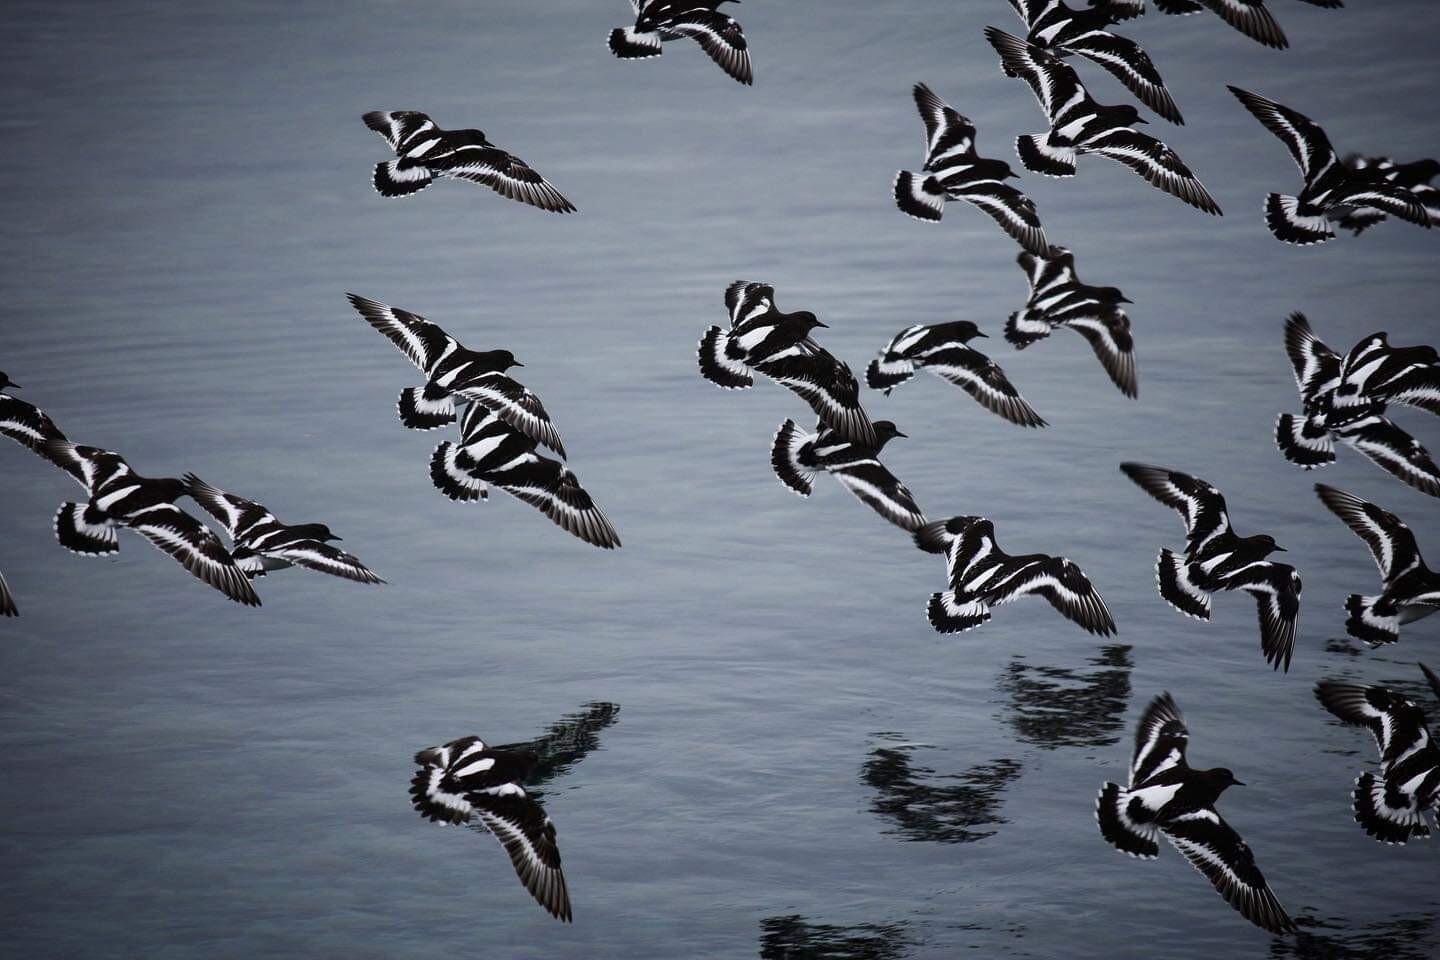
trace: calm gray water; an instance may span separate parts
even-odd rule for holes
[[[1365,548],[1310,493],[1321,478],[1401,513],[1440,561],[1438,505],[1347,451],[1321,475],[1286,465],[1269,439],[1276,412],[1296,407],[1280,326],[1298,308],[1337,349],[1380,327],[1399,342],[1432,341],[1440,234],[1394,223],[1311,250],[1275,243],[1259,219],[1263,193],[1299,185],[1286,151],[1231,99],[1226,81],[1275,97],[1321,120],[1339,146],[1411,158],[1440,152],[1432,46],[1440,11],[1426,0],[1356,1],[1340,12],[1272,0],[1294,46],[1277,54],[1206,17],[1141,19],[1123,28],[1151,51],[1189,124],[1155,126],[1208,185],[1228,215],[1209,219],[1098,158],[1067,183],[1024,176],[1052,241],[1074,247],[1084,279],[1121,286],[1134,304],[1142,396],[1126,401],[1070,333],[1018,354],[997,337],[1026,292],[1013,245],[977,212],[953,206],[938,228],[904,218],[888,197],[895,169],[918,164],[923,140],[908,88],[923,79],[979,124],[981,151],[1002,158],[1042,117],[1025,85],[1002,77],[980,28],[1019,26],[1002,0],[876,4],[755,0],[738,9],[755,51],[756,87],[732,83],[693,46],[671,45],[659,61],[616,63],[603,40],[630,12],[621,0],[375,2],[13,3],[0,15],[2,286],[0,365],[77,440],[120,450],[142,474],[196,473],[296,520],[327,520],[390,584],[376,589],[293,570],[261,580],[262,610],[231,605],[129,533],[116,559],[80,560],[54,544],[51,516],[78,488],[17,445],[0,442],[0,559],[23,615],[0,625],[0,953],[18,957],[954,957],[1433,957],[1440,948],[1436,841],[1385,848],[1350,821],[1349,786],[1374,753],[1366,735],[1330,723],[1310,688],[1331,675],[1420,688],[1416,657],[1440,662],[1436,618],[1377,654],[1343,639],[1341,598],[1378,582]],[[1093,640],[1036,600],[1004,609],[979,632],[940,638],[923,614],[945,570],[823,477],[808,503],[782,489],[767,464],[774,427],[805,408],[774,386],[724,393],[696,374],[693,346],[735,278],[773,281],[782,308],[815,310],[829,346],[858,367],[901,326],[968,317],[1050,429],[1021,431],[931,377],[866,403],[909,433],[885,457],[933,517],[984,512],[1012,551],[1059,551],[1080,562],[1109,601],[1121,633]],[[344,302],[347,289],[428,315],[474,346],[512,348],[562,430],[575,470],[621,530],[623,550],[592,550],[508,496],[460,507],[430,488],[427,457],[441,435],[407,432],[394,421],[394,397],[416,372]],[[1091,818],[1095,790],[1124,773],[1134,718],[1164,688],[1187,710],[1195,764],[1231,766],[1244,781],[1221,805],[1306,933],[1280,941],[1251,928],[1171,848],[1144,864],[1110,850]],[[529,900],[493,840],[419,820],[405,796],[414,750],[465,734],[530,741],[579,713],[583,732],[543,786],[576,908],[573,927],[554,922]],[[1241,531],[1274,533],[1304,576],[1300,645],[1288,676],[1263,666],[1250,599],[1222,594],[1209,626],[1180,618],[1154,594],[1153,557],[1181,527],[1115,470],[1122,458],[1173,464],[1218,484]],[[547,175],[582,211],[557,218],[452,181],[400,202],[376,197],[368,173],[388,152],[359,114],[400,107],[427,110],[445,127],[478,126]],[[1096,96],[1118,102],[1125,93],[1094,66],[1079,65]],[[1402,410],[1400,422],[1440,447],[1436,420]]]

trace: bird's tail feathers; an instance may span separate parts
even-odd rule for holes
[[[1350,616],[1346,622],[1347,632],[1352,636],[1372,646],[1377,646],[1397,641],[1400,624],[1398,616],[1380,614],[1375,609],[1381,598],[1377,596],[1364,596],[1354,593],[1346,599],[1346,609]]]
[[[474,462],[463,448],[450,441],[444,441],[437,446],[432,456],[430,470],[432,481],[437,489],[444,495],[457,502],[474,502],[488,497],[488,486],[471,472]]]
[[[1102,836],[1115,848],[1131,856],[1144,859],[1152,859],[1158,856],[1157,827],[1152,823],[1138,823],[1129,816],[1127,809],[1130,799],[1128,792],[1115,783],[1106,782],[1097,796],[1096,807],[1096,817]]]
[[[1031,171],[1048,176],[1060,178],[1070,177],[1076,175],[1076,153],[1073,147],[1059,147],[1048,142],[1048,137],[1043,138],[1037,135],[1020,135],[1016,141],[1016,148],[1023,165]]]
[[[897,175],[894,185],[894,198],[899,209],[913,218],[927,222],[937,222],[942,219],[946,197],[944,189],[934,176],[917,174],[902,170]]]
[[[791,419],[787,419],[779,427],[772,442],[771,463],[777,477],[784,485],[802,497],[808,497],[812,492],[815,473],[800,462],[800,450],[808,442],[814,439],[814,435],[807,434]]]
[[[1163,548],[1159,554],[1156,571],[1156,581],[1160,594],[1173,608],[1190,617],[1204,621],[1210,620],[1211,607],[1209,594],[1197,584],[1191,565],[1168,548]]]
[[[54,517],[54,529],[58,542],[68,550],[86,556],[101,556],[117,552],[119,548],[117,530],[107,523],[104,515],[84,504],[65,502]]]
[[[385,197],[392,198],[410,195],[422,190],[432,182],[432,176],[428,169],[420,166],[402,167],[400,159],[377,163],[374,171],[373,184],[376,191]]]
[[[455,422],[456,414],[452,398],[448,395],[442,395],[438,398],[427,396],[423,388],[410,387],[401,391],[397,405],[398,417],[402,424],[408,428],[416,430],[433,430]]]

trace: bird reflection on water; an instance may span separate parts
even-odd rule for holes
[[[1009,709],[1005,718],[1014,728],[1020,741],[1044,748],[1103,746],[1117,743],[1123,732],[1125,710],[1131,694],[1130,674],[1133,668],[1130,645],[1105,645],[1088,660],[1090,670],[1027,664],[1022,657],[1014,657],[999,680],[998,689],[1009,698]]]
[[[1005,789],[1020,776],[1022,764],[1006,757],[973,766],[959,774],[939,775],[931,768],[912,765],[911,756],[917,748],[914,744],[874,747],[862,768],[861,780],[877,792],[870,806],[872,812],[893,822],[898,829],[892,831],[908,841],[926,841],[944,843],[966,843],[985,839],[997,832],[990,828],[1008,822],[998,814]],[[874,736],[894,741],[900,740],[896,734],[881,733]]]

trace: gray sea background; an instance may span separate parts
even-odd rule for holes
[[[0,955],[16,957],[691,958],[1426,958],[1440,955],[1439,840],[1387,848],[1351,822],[1350,785],[1375,759],[1368,735],[1333,723],[1310,692],[1326,676],[1383,683],[1428,697],[1414,661],[1440,666],[1440,617],[1405,628],[1400,644],[1374,652],[1344,638],[1342,598],[1379,584],[1365,547],[1313,497],[1320,479],[1398,512],[1440,562],[1440,506],[1349,451],[1314,475],[1285,463],[1270,440],[1276,413],[1298,408],[1280,330],[1295,309],[1337,350],[1380,328],[1399,343],[1435,342],[1440,233],[1393,222],[1307,250],[1272,240],[1259,215],[1264,193],[1300,186],[1288,153],[1224,89],[1230,82],[1286,102],[1321,122],[1339,148],[1411,159],[1440,153],[1433,2],[1353,0],[1341,11],[1270,0],[1293,48],[1263,49],[1212,16],[1148,16],[1117,28],[1147,48],[1188,121],[1148,127],[1181,153],[1226,211],[1211,219],[1097,157],[1066,182],[1023,175],[1052,242],[1073,247],[1083,280],[1122,287],[1133,303],[1141,396],[1126,400],[1070,332],[1017,354],[999,336],[1027,292],[1014,245],[977,211],[953,204],[938,227],[901,216],[889,196],[895,170],[919,165],[924,141],[909,89],[922,80],[977,123],[982,153],[1012,161],[1014,136],[1045,129],[1030,90],[1001,74],[982,27],[1024,32],[1002,0],[889,3],[751,0],[733,9],[751,39],[756,86],[732,83],[692,44],[669,44],[658,61],[616,62],[604,40],[631,12],[622,2],[12,2],[0,14],[0,223],[0,366],[76,440],[120,451],[144,475],[195,473],[295,521],[325,520],[389,583],[371,588],[295,570],[260,580],[261,610],[231,605],[130,533],[114,559],[82,560],[56,546],[51,517],[79,488],[15,443],[0,443],[0,562],[22,614],[0,626]],[[1119,636],[1093,639],[1036,599],[1001,609],[980,631],[943,638],[924,619],[945,569],[823,476],[808,502],[779,486],[767,461],[775,426],[809,411],[773,384],[726,393],[699,378],[694,346],[736,278],[773,282],[781,308],[816,311],[826,345],[858,369],[902,326],[966,318],[1050,427],[1030,432],[993,417],[956,389],[925,376],[866,405],[907,432],[884,456],[932,517],[983,513],[1011,552],[1060,552],[1084,567],[1115,613]],[[348,290],[424,314],[475,348],[511,348],[563,433],[573,468],[621,531],[621,551],[593,550],[506,495],[461,507],[430,487],[429,452],[444,435],[407,432],[395,421],[395,395],[420,376],[345,303]],[[1244,782],[1221,805],[1304,932],[1273,939],[1234,914],[1172,848],[1144,863],[1112,851],[1095,830],[1092,800],[1104,779],[1124,779],[1135,717],[1163,689],[1187,712],[1193,764],[1231,767]],[[415,750],[467,734],[524,742],[579,713],[586,733],[543,789],[575,905],[574,925],[557,924],[527,898],[494,840],[418,819],[406,795]],[[1182,618],[1155,595],[1155,552],[1181,542],[1180,522],[1117,472],[1129,458],[1190,470],[1222,488],[1239,531],[1273,533],[1304,577],[1299,644],[1288,676],[1265,667],[1250,598],[1221,594],[1209,625]],[[378,198],[368,179],[387,147],[359,121],[365,110],[409,108],[450,127],[478,127],[546,175],[581,211],[558,217],[445,181],[406,201]],[[1093,64],[1076,64],[1097,99],[1125,103],[1128,94]],[[1440,422],[1404,408],[1398,422],[1440,450]]]

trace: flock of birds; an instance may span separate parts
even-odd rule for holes
[[[911,492],[879,459],[888,441],[906,436],[892,422],[868,417],[856,375],[815,339],[825,324],[809,311],[783,312],[767,282],[737,281],[723,295],[730,325],[708,327],[698,345],[702,377],[725,389],[748,389],[758,374],[799,396],[816,418],[812,431],[786,418],[773,437],[770,462],[781,484],[805,498],[824,471],[925,551],[946,557],[947,589],[930,594],[927,619],[942,634],[974,629],[991,618],[993,607],[1035,594],[1089,633],[1109,636],[1117,627],[1103,599],[1080,567],[1064,557],[1003,552],[990,519],[972,514],[930,522]],[[384,583],[322,523],[286,524],[261,505],[187,474],[181,479],[142,477],[117,453],[72,442],[45,412],[9,393],[19,386],[0,373],[0,431],[71,476],[85,490],[85,502],[65,502],[54,517],[59,544],[86,557],[115,553],[121,528],[135,531],[232,601],[259,606],[251,580],[293,565],[368,584]],[[475,351],[418,314],[350,293],[353,309],[396,346],[426,379],[398,396],[398,416],[407,429],[432,430],[459,423],[459,438],[437,445],[429,463],[433,486],[457,503],[485,499],[491,484],[535,508],[572,535],[602,549],[619,547],[619,535],[567,465],[560,436],[541,400],[508,372],[522,365],[507,349]],[[1145,12],[1144,0],[1093,0],[1082,10],[1058,0],[1009,0],[1027,30],[1023,38],[989,26],[984,32],[1005,74],[1027,82],[1050,123],[1047,133],[1018,136],[1014,147],[1025,169],[1054,177],[1075,176],[1078,158],[1091,153],[1121,162],[1154,186],[1207,213],[1220,216],[1219,205],[1171,147],[1133,128],[1146,122],[1133,105],[1103,105],[1092,99],[1066,58],[1079,55],[1113,74],[1147,108],[1176,125],[1183,117],[1147,53],[1109,27]],[[1116,387],[1130,399],[1139,395],[1132,329],[1119,288],[1081,283],[1071,250],[1048,242],[1033,202],[1014,186],[1010,164],[978,155],[975,126],[923,83],[912,90],[927,138],[920,172],[900,171],[892,187],[898,209],[920,221],[939,222],[949,201],[964,200],[988,214],[1017,244],[1030,295],[1005,323],[1004,338],[1020,351],[1065,326],[1085,338]],[[1308,470],[1332,462],[1337,439],[1419,491],[1440,498],[1440,470],[1422,445],[1385,415],[1392,403],[1440,414],[1440,356],[1429,346],[1392,346],[1383,332],[1365,338],[1342,356],[1324,345],[1298,312],[1287,320],[1283,339],[1300,394],[1302,414],[1280,414],[1274,438],[1285,459]],[[1163,693],[1141,715],[1127,785],[1105,783],[1095,805],[1100,832],[1118,851],[1153,859],[1162,834],[1251,922],[1277,934],[1296,929],[1243,841],[1214,808],[1223,790],[1240,783],[1229,769],[1192,769],[1185,760],[1189,732],[1174,699]],[[1238,535],[1221,491],[1197,476],[1161,466],[1126,461],[1120,471],[1184,520],[1185,546],[1159,550],[1155,576],[1160,597],[1185,616],[1208,621],[1216,591],[1244,591],[1257,603],[1262,654],[1269,665],[1288,671],[1295,645],[1302,582],[1294,567],[1269,558],[1284,549],[1269,534]],[[1437,162],[1339,155],[1313,120],[1272,100],[1231,86],[1240,103],[1289,148],[1305,180],[1297,197],[1271,193],[1264,203],[1266,224],[1278,240],[1301,245],[1328,240],[1336,225],[1357,235],[1391,216],[1429,228],[1440,216]],[[552,821],[525,787],[538,757],[467,736],[419,752],[410,793],[416,811],[432,821],[473,826],[498,837],[526,889],[553,916],[569,922],[572,912]],[[1372,731],[1380,752],[1380,771],[1361,773],[1353,792],[1355,819],[1370,836],[1389,844],[1429,835],[1426,813],[1440,808],[1440,753],[1417,703],[1382,687],[1323,680],[1314,693],[1331,715]],[[443,130],[421,111],[375,111],[362,118],[397,154],[374,167],[373,186],[383,197],[409,197],[441,178],[463,179],[551,213],[574,213],[575,206],[533,168],[474,129]],[[1394,513],[1345,491],[1316,483],[1318,499],[1366,543],[1380,571],[1381,591],[1347,598],[1346,632],[1371,646],[1395,642],[1402,627],[1440,609],[1440,576],[1426,567],[1411,530]],[[1037,429],[1047,424],[996,363],[970,344],[987,336],[968,320],[901,329],[864,370],[867,387],[887,393],[926,369],[1012,424]],[[729,0],[633,0],[635,24],[612,31],[608,47],[622,60],[658,57],[666,41],[693,39],[732,79],[753,83],[750,53],[740,24],[717,8]],[[1287,38],[1262,0],[1154,0],[1166,15],[1209,11],[1268,47],[1284,48]],[[186,496],[219,524],[230,543],[177,503]],[[0,615],[17,616],[16,601],[0,575]],[[1440,698],[1440,678],[1422,664],[1423,675]],[[1303,0],[1316,6],[1340,7],[1340,0]]]

